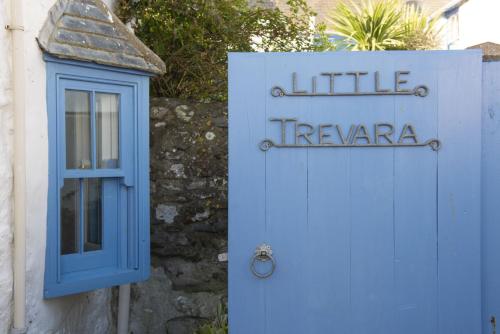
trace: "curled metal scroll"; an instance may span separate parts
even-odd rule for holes
[[[271,95],[275,97],[281,97],[287,95],[287,94],[284,89],[278,86],[276,86],[271,89]]]
[[[350,92],[328,93],[323,93],[293,92],[291,93],[286,91],[285,89],[279,86],[274,86],[271,90],[271,94],[273,97],[294,96],[310,96],[308,97],[317,96],[376,96],[404,95],[412,95],[416,96],[423,97],[427,96],[429,92],[429,88],[424,85],[420,85],[410,90],[400,91],[389,91],[367,92]]]
[[[299,144],[278,144],[269,139],[265,139],[259,144],[259,148],[263,151],[267,151],[273,147],[280,148],[349,148],[372,147],[423,147],[428,146],[434,151],[438,151],[441,147],[441,142],[437,139],[430,139],[424,142],[414,143],[397,143],[375,144],[305,144],[307,145]]]
[[[272,250],[270,245],[262,244],[257,247],[251,260],[250,268],[253,275],[257,277],[262,279],[270,277],[274,272],[276,267],[276,263],[272,255]],[[266,262],[271,261],[271,269],[268,271],[263,273],[258,271],[255,267],[258,261],[262,262]]]
[[[267,151],[274,146],[276,146],[276,145],[272,140],[266,139],[267,140],[263,140],[259,145],[259,148],[263,151]]]
[[[428,95],[429,91],[429,89],[428,87],[424,85],[420,85],[420,86],[415,87],[412,92],[416,96],[424,97]]]

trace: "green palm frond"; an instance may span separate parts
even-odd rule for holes
[[[403,34],[403,39],[406,49],[419,50],[431,49],[436,48],[439,44],[441,30],[438,26],[438,17],[429,18],[427,15],[422,15],[422,13],[413,6],[406,6],[404,9],[402,18]]]
[[[400,0],[366,0],[358,6],[354,3],[341,3],[330,17],[331,27],[336,35],[342,37],[341,43],[349,50],[391,50],[406,49],[411,46],[419,49],[435,47],[439,37],[436,31],[436,20],[430,20],[418,10],[413,7],[402,4]]]
[[[352,4],[341,3],[337,8],[331,19],[332,27],[336,34],[345,38],[344,42],[353,50],[380,50],[396,48],[400,42],[403,32],[402,28],[397,24],[401,15],[401,11],[398,0],[387,0],[378,2],[368,1],[363,2],[361,6],[351,3]]]

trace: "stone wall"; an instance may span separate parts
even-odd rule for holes
[[[194,328],[214,315],[217,305],[226,299],[227,291],[227,105],[220,103],[194,103],[174,99],[158,98],[151,101],[150,125],[151,133],[151,251],[152,271],[150,280],[133,286],[132,295],[130,331],[134,333],[147,333],[192,334]]]

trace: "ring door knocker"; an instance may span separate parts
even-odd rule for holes
[[[276,263],[272,255],[273,252],[270,245],[262,244],[257,247],[251,261],[250,269],[255,277],[263,279],[269,277],[273,274],[276,267]],[[271,263],[271,267],[268,271],[263,273],[256,270],[256,263],[261,262],[268,262],[269,260]]]

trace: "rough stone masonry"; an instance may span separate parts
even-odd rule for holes
[[[160,333],[191,334],[198,325],[213,317],[218,304],[226,300],[227,292],[227,109],[226,103],[196,103],[167,98],[153,98],[151,102],[150,119],[151,203],[151,255],[152,267],[151,278],[147,281],[133,286],[130,320],[130,332],[135,333]]]

